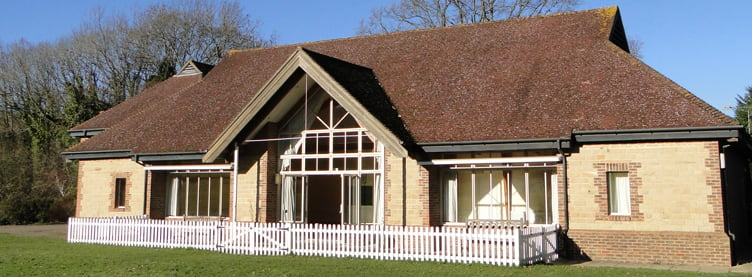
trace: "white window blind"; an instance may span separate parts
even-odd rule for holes
[[[610,214],[615,215],[631,215],[630,194],[630,185],[627,172],[610,172],[608,177],[609,203]]]

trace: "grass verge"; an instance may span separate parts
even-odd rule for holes
[[[539,265],[524,267],[504,267],[473,264],[452,264],[429,262],[404,262],[363,259],[307,257],[297,256],[242,256],[187,249],[156,249],[79,244],[69,244],[63,239],[40,237],[29,237],[0,234],[0,276],[467,276],[713,276],[708,274],[640,269],[590,267],[559,265]]]

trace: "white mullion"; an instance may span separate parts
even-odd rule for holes
[[[511,210],[512,208],[512,186],[511,171],[507,171],[506,173],[507,191],[507,203],[506,207],[507,219],[511,220],[512,218]]]
[[[355,127],[353,128],[341,128],[335,129],[337,133],[353,132],[358,131],[362,131],[366,133],[367,135],[371,135],[370,134],[365,128],[359,127]],[[306,130],[303,132],[310,134],[314,134],[318,133],[323,134],[329,133],[329,129],[328,125],[326,129],[314,129]]]
[[[370,157],[379,157],[382,155],[377,152],[368,152],[364,153],[343,153],[321,154],[286,154],[280,155],[280,159],[292,159],[313,158],[327,158],[331,156],[335,158],[347,158]],[[466,169],[472,169],[471,167]],[[464,169],[463,167],[459,169]]]
[[[476,171],[474,170],[472,171],[471,172],[471,196],[472,210],[471,210],[473,217],[474,221],[478,219],[477,210],[477,206],[478,204],[476,198],[476,175],[475,177]]]
[[[334,123],[332,128],[335,128],[349,115],[351,114],[348,112],[346,112],[344,116],[339,119],[335,124]]]
[[[526,170],[524,175],[525,187],[525,218],[529,225],[530,220],[529,209],[529,171]]]
[[[318,116],[316,116],[316,119],[320,122],[326,127],[329,127],[325,121],[323,120]]]
[[[382,172],[376,169],[374,170],[363,170],[359,172],[355,170],[347,170],[325,171],[312,171],[314,170],[308,171],[281,171],[280,174],[290,175],[294,176],[311,175],[331,175],[348,174],[352,175],[363,174],[377,174]]]
[[[208,180],[207,205],[207,216],[211,216],[211,195],[212,177],[210,176],[209,175]]]
[[[185,200],[184,217],[188,216],[189,204],[189,192],[190,188],[189,183],[189,177],[187,176],[186,175],[185,186],[186,189]]]
[[[548,191],[548,172],[544,171],[544,200],[545,220],[545,224],[549,224],[549,206],[548,196],[549,198]]]
[[[327,152],[329,163],[329,170],[332,171],[334,170],[334,166],[333,162],[334,158],[333,156],[334,152],[333,145],[333,129],[330,128],[329,131],[328,138],[328,154]],[[331,118],[331,113],[330,116]]]
[[[302,142],[302,147],[300,152],[304,154],[306,153],[307,149],[306,147],[308,135],[304,132],[303,135]],[[306,168],[306,162],[304,158],[301,158],[301,170],[305,170]],[[290,163],[290,168],[292,168],[292,159]],[[285,156],[289,156],[287,155],[283,155],[282,154],[283,160]],[[306,155],[301,155],[299,156],[303,157]]]
[[[491,194],[495,199],[495,203],[493,203],[497,206],[494,210],[495,210],[499,212],[499,218],[497,219],[501,219],[501,197],[502,196],[498,195]],[[489,180],[489,193],[493,191],[494,177],[493,171],[489,170],[488,176]],[[493,218],[496,219],[498,218]]]
[[[343,138],[343,148],[342,153],[345,154],[347,153],[347,137],[345,132],[345,136]],[[343,169],[346,170],[348,169],[347,164],[347,158],[344,158],[343,161]]]
[[[196,216],[199,216],[200,214],[200,186],[201,176],[197,177],[196,192],[197,195],[196,196],[197,203],[196,204]]]
[[[334,100],[332,99],[330,99],[329,108],[329,122],[328,129],[334,129],[333,122],[333,116],[334,104]]]
[[[362,158],[363,160],[362,151],[362,141],[363,143],[362,137],[362,133],[361,131],[357,131],[357,152],[358,156],[357,163],[357,169],[359,173],[362,169]]]

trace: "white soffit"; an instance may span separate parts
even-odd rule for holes
[[[483,164],[514,164],[537,163],[553,163],[561,161],[561,156],[555,156],[522,157],[509,157],[487,158],[477,158],[455,159],[435,159],[428,161],[419,162],[420,165],[460,165]]]

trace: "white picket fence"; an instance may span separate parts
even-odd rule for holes
[[[407,260],[490,264],[501,265],[524,265],[542,262],[549,263],[557,259],[557,225],[542,225],[519,227],[416,227],[369,225],[337,225],[204,221],[179,221],[132,218],[68,218],[68,242],[164,248],[194,248],[235,254],[256,255],[285,255],[289,254],[313,256],[370,258],[388,260]]]

